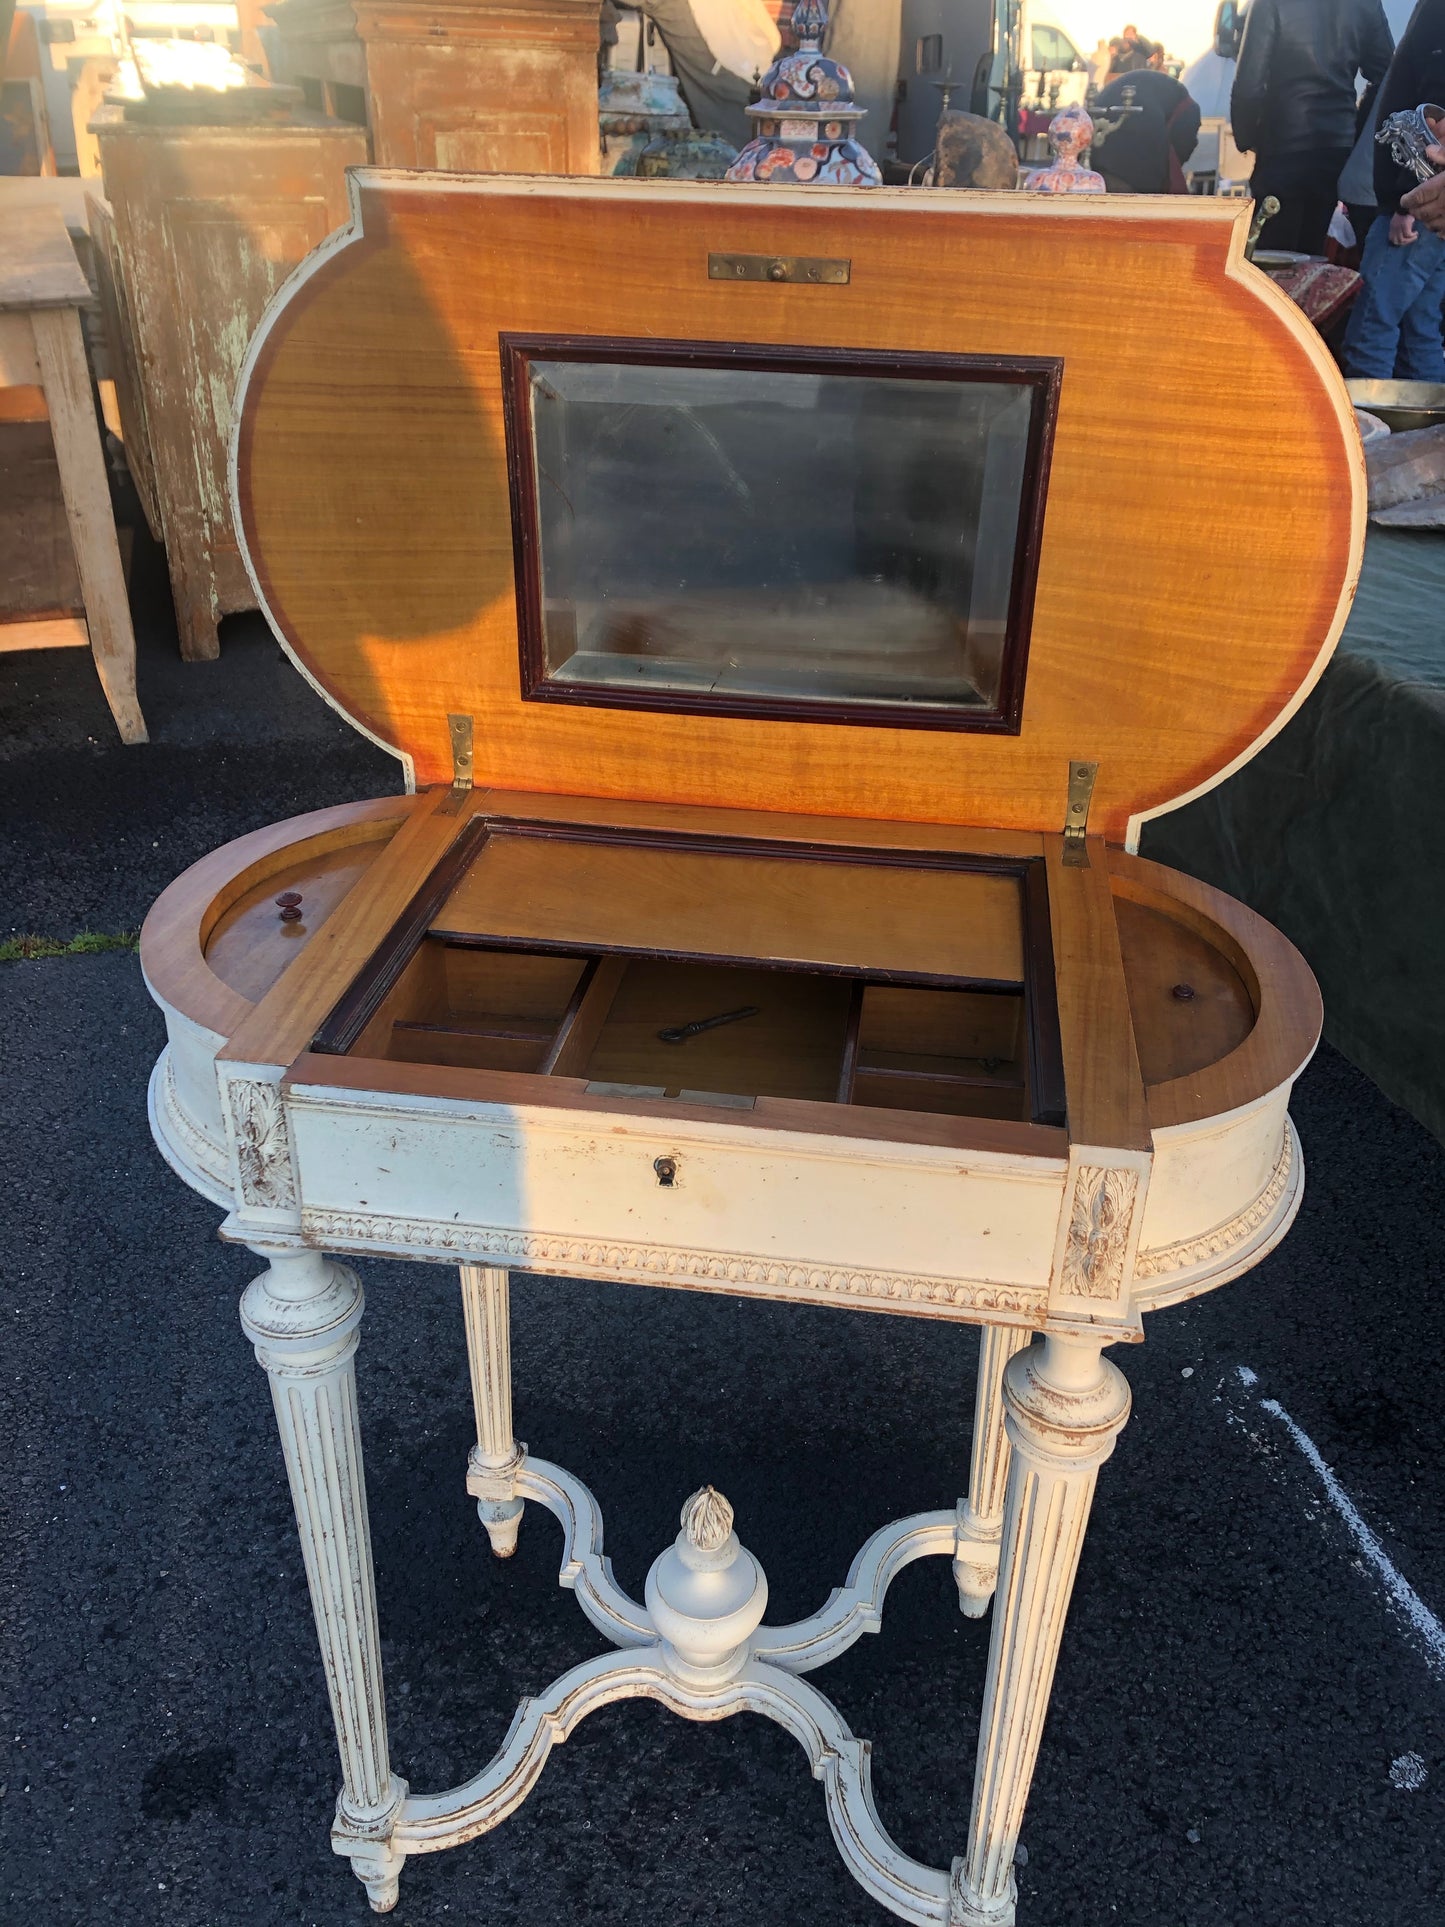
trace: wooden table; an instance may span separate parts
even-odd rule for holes
[[[79,309],[92,298],[59,210],[51,205],[0,211],[0,387],[37,387],[43,391],[85,613],[83,619],[60,616],[8,623],[0,631],[0,650],[88,643],[119,734],[128,743],[146,742],[147,734],[135,689],[135,643],[82,334]]]
[[[82,235],[86,232],[86,191],[94,191],[94,183],[78,177],[66,176],[0,176],[0,222],[21,211],[54,209],[61,214],[67,230]]]

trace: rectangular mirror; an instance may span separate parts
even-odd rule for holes
[[[504,339],[524,695],[532,699],[939,728],[1017,730],[1020,712],[1058,363],[923,355],[512,337]]]

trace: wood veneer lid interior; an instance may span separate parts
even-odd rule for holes
[[[1025,974],[1022,878],[1016,869],[997,873],[773,855],[761,848],[740,852],[618,842],[605,838],[511,836],[499,826],[433,918],[432,930],[472,939],[484,934],[509,942],[561,942],[604,950],[643,948],[675,956],[765,958],[797,966],[1003,983],[1022,982]]]
[[[237,523],[262,604],[297,663],[356,725],[409,761],[418,786],[451,781],[449,713],[474,718],[476,783],[601,797],[1044,830],[1062,827],[1070,760],[1099,763],[1090,828],[1122,841],[1134,823],[1205,789],[1273,734],[1317,676],[1345,619],[1363,537],[1363,465],[1344,389],[1307,321],[1242,256],[1246,205],[1126,196],[1087,206],[1005,196],[359,173],[353,177],[354,220],[284,287],[254,339],[240,388],[234,469]],[[568,706],[521,699],[499,336],[527,334],[606,335],[1063,360],[1064,368],[1048,484],[1020,732],[1016,736]],[[710,251],[848,258],[847,286],[732,284],[707,278]]]

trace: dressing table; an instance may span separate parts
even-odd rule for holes
[[[761,1711],[800,1741],[849,1870],[888,1911],[935,1927],[1003,1927],[1015,1918],[1014,1855],[1096,1477],[1129,1414],[1129,1387],[1107,1349],[1140,1341],[1149,1312],[1238,1278],[1286,1235],[1303,1175],[1286,1104],[1320,1031],[1318,991],[1293,946],[1244,906],[1135,854],[1142,823],[1219,782],[1283,725],[1325,666],[1349,605],[1363,533],[1363,462],[1342,384],[1309,325],[1244,257],[1248,204],[358,173],[350,219],[279,290],[246,356],[231,461],[236,526],[259,603],[300,671],[356,728],[400,757],[408,793],[275,824],[214,852],[165,891],[143,931],[142,963],[169,1030],[149,1101],[160,1150],[263,1263],[240,1314],[272,1388],[341,1754],[333,1843],[385,1913],[411,1856],[459,1845],[500,1824],[589,1711],[641,1695],[697,1720]],[[821,1608],[797,1624],[768,1623],[766,1578],[723,1494],[677,1492],[682,1528],[634,1600],[615,1582],[586,1485],[515,1437],[507,1282],[513,1269],[981,1325],[972,1458],[935,1510],[879,1526]],[[539,1506],[563,1525],[561,1578],[599,1634],[599,1654],[525,1700],[491,1759],[455,1788],[414,1790],[390,1757],[353,1365],[364,1309],[353,1254],[458,1266],[477,1430],[464,1481],[499,1557]],[[951,1867],[922,1866],[894,1845],[869,1791],[869,1752],[810,1676],[878,1624],[893,1576],[919,1557],[950,1559],[963,1612],[993,1619],[971,1812]],[[1231,527],[1207,524],[1191,506],[1196,475],[1230,475]]]

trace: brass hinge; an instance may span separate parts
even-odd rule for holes
[[[1098,764],[1091,761],[1071,761],[1069,767],[1068,794],[1063,839],[1063,863],[1073,867],[1089,867],[1086,839],[1087,823]]]
[[[447,718],[451,744],[453,768],[453,779],[449,796],[440,808],[443,814],[456,814],[473,787],[474,745],[473,719],[471,715],[449,714]]]
[[[710,252],[708,259],[708,273],[711,280],[823,285],[844,285],[851,281],[851,258],[797,257]]]

